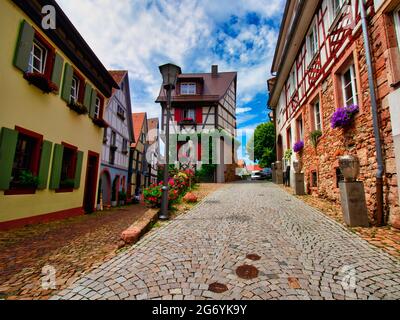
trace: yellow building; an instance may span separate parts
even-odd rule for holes
[[[96,202],[99,161],[102,146],[103,128],[108,125],[103,119],[104,108],[113,88],[119,87],[54,0],[45,3],[54,7],[56,16],[56,29],[42,30],[42,7],[39,0],[28,1],[2,0],[0,4],[0,36],[1,42],[0,65],[0,86],[1,90],[0,119],[0,230],[22,225],[93,212]]]

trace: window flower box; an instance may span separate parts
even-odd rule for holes
[[[338,108],[334,113],[332,116],[331,121],[331,125],[332,129],[339,128],[347,128],[353,121],[355,117],[355,116],[359,111],[359,107],[356,105],[350,105],[352,106],[347,106],[342,108]]]
[[[34,85],[40,89],[46,94],[58,92],[59,90],[58,86],[50,80],[44,74],[36,72],[26,72],[28,73],[24,73],[24,79],[26,79],[30,84]]]
[[[109,125],[104,119],[94,118],[96,119],[92,119],[93,123],[97,126],[101,128],[108,128],[109,126]]]
[[[81,115],[87,114],[88,112],[88,108],[81,103],[76,101],[71,101],[68,105],[69,108],[74,111]]]
[[[179,123],[184,125],[187,124],[195,124],[195,122],[193,118],[185,118]]]
[[[124,113],[120,112],[117,112],[117,116],[123,121],[125,120],[125,116]]]
[[[114,151],[118,149],[119,148],[115,145],[112,145],[111,144],[110,149]]]

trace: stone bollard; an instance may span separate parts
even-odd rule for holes
[[[369,227],[368,215],[368,211],[366,203],[365,192],[363,182],[357,181],[360,166],[358,158],[347,155],[339,158],[339,163],[340,169],[345,179],[344,181],[339,183],[340,191],[341,204],[345,223],[351,227]]]
[[[276,171],[275,176],[275,183],[278,184],[283,184],[283,177],[282,162],[279,161],[275,163]]]
[[[276,181],[276,172],[275,163],[272,163],[271,167],[272,173],[272,182],[275,183]]]
[[[293,167],[295,171],[295,176],[294,191],[295,195],[297,195],[301,196],[306,194],[305,191],[304,177],[304,173],[300,172],[302,171],[302,164],[300,161],[296,160],[294,161],[293,162]]]

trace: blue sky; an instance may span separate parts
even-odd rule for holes
[[[161,81],[158,66],[167,62],[174,62],[182,67],[183,72],[210,72],[211,64],[219,64],[219,71],[238,71],[238,128],[255,128],[257,124],[267,121],[266,101],[267,103],[266,82],[270,75],[270,69],[279,30],[279,25],[284,6],[284,0],[112,0],[58,0],[60,5],[88,43],[107,68],[112,69],[125,69],[129,70],[132,96],[133,112],[147,111],[150,117],[159,117],[159,105],[154,103],[158,93]]]

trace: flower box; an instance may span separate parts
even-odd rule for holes
[[[82,104],[82,103],[74,101],[71,101],[68,105],[69,108],[74,111],[81,115],[89,113],[87,107]]]
[[[181,124],[195,124],[195,122],[193,118],[187,118],[183,119],[180,123]]]
[[[342,108],[338,108],[334,113],[332,116],[331,121],[331,125],[332,129],[339,128],[345,128],[349,126],[353,121],[355,117],[355,116],[359,111],[359,107],[356,105],[350,105],[352,106],[347,106]]]
[[[24,73],[24,77],[30,84],[34,85],[40,89],[45,93],[47,94],[49,93],[58,92],[59,89],[58,86],[49,79],[44,74],[36,72],[26,72],[28,73]]]
[[[105,128],[109,127],[109,125],[104,119],[94,118],[96,119],[92,119],[93,123],[97,126],[101,128]]]

